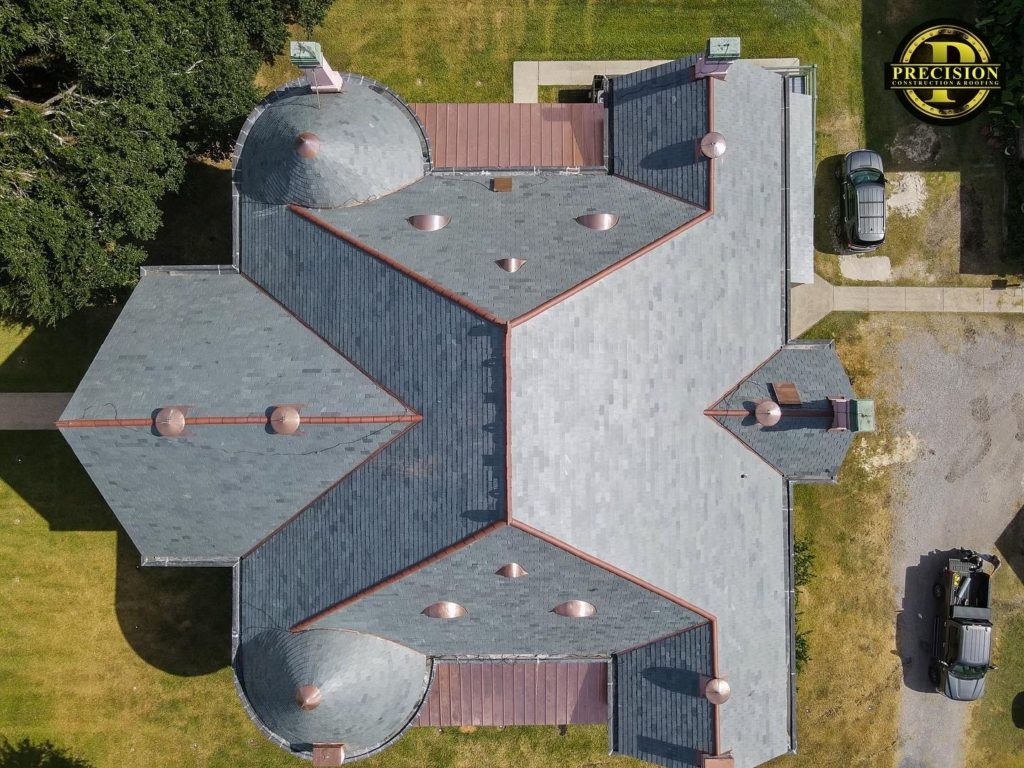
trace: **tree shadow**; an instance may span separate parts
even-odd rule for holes
[[[932,590],[933,584],[938,580],[944,563],[955,552],[936,550],[920,557],[918,564],[907,568],[905,576],[904,593],[901,610],[897,615],[896,637],[897,651],[901,660],[904,684],[912,690],[923,692],[936,692],[935,685],[929,680],[928,669],[932,656],[932,642],[936,612],[935,601]]]
[[[161,266],[186,265],[231,264],[232,260],[231,170],[227,163],[215,165],[193,161],[186,166],[184,180],[178,192],[166,195],[160,206],[163,216],[163,224],[153,240],[143,245],[148,254],[147,265]]]
[[[116,531],[116,574],[112,592],[115,614],[125,639],[140,658],[169,674],[188,676],[209,674],[230,664],[231,570],[224,568],[141,568],[139,554],[68,445],[58,432],[0,432],[0,479],[9,486],[48,523],[51,531]]]
[[[92,764],[81,758],[72,755],[65,750],[48,741],[40,742],[33,742],[26,738],[16,743],[11,743],[4,738],[0,737],[0,768],[92,768]]]
[[[1024,690],[1014,697],[1011,707],[1011,713],[1012,721],[1018,729],[1024,729]]]

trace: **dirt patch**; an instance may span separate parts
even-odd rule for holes
[[[936,131],[933,127],[923,124],[917,124],[900,130],[893,141],[888,147],[892,158],[898,162],[923,163],[931,163],[937,158],[942,148],[942,144]]]
[[[880,282],[890,280],[892,276],[892,270],[890,258],[882,256],[864,256],[842,255],[840,259],[840,270],[843,277],[851,280]]]
[[[887,205],[889,212],[909,217],[920,213],[923,209],[927,200],[927,194],[924,176],[920,173],[909,172],[892,174],[888,177],[891,183],[888,194]]]
[[[920,439],[912,433],[908,431],[894,436],[885,445],[877,447],[870,451],[865,448],[866,443],[862,442],[858,444],[858,453],[863,467],[870,471],[876,471],[880,469],[898,464],[908,464],[916,459],[923,450]]]

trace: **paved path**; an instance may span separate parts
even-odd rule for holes
[[[1024,501],[1024,358],[1016,352],[1024,335],[1024,319],[981,315],[955,317],[947,314],[906,326],[896,344],[892,369],[900,371],[899,390],[894,394],[903,408],[897,429],[903,445],[893,450],[903,461],[896,474],[901,490],[894,509],[892,573],[895,596],[897,648],[903,664],[899,768],[958,768],[964,765],[963,735],[970,704],[948,700],[934,691],[926,676],[934,611],[931,587],[949,551],[964,546],[989,553]],[[1017,578],[1011,568],[1003,567],[995,580],[995,590],[1000,591],[1000,582]]]
[[[72,393],[0,393],[0,430],[46,430],[55,429],[54,422],[58,419],[72,397]]]
[[[593,60],[589,61],[514,61],[513,66],[513,103],[538,103],[538,87],[549,85],[591,85],[594,75],[605,74],[610,76],[626,74],[665,63],[671,60]],[[769,68],[795,67],[799,66],[799,58],[783,58],[781,59],[744,59]]]
[[[791,292],[790,315],[790,336],[797,337],[832,311],[987,313],[1009,313],[1024,314],[1024,288],[1019,287],[1003,289],[977,288],[866,286],[834,286],[816,274],[815,284],[793,286]]]

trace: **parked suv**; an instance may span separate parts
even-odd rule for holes
[[[882,160],[878,153],[867,149],[859,149],[845,155],[839,173],[841,180],[841,198],[844,245],[851,251],[865,252],[873,250],[881,245],[884,239],[886,222],[885,197],[885,182]]]
[[[992,635],[991,612],[991,576],[999,567],[1000,561],[996,556],[979,554],[970,550],[961,550],[958,556],[951,557],[933,587],[937,608],[934,628],[932,661],[929,667],[929,677],[938,690],[951,699],[963,701],[980,699],[984,693],[986,672],[996,668],[991,663]],[[993,566],[991,572],[984,571],[986,561]]]

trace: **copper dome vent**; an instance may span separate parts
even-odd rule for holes
[[[527,260],[513,257],[499,259],[495,262],[499,267],[508,272],[513,273],[519,270],[526,262]]]
[[[409,217],[406,221],[417,230],[430,232],[437,231],[446,227],[450,222],[450,216],[439,214],[417,214]]]
[[[154,427],[159,435],[168,437],[177,436],[181,436],[185,431],[186,422],[184,409],[176,407],[164,407],[159,410],[154,418]]]
[[[727,680],[720,678],[711,678],[705,685],[704,690],[705,696],[712,704],[719,705],[724,704],[731,697],[731,687]]]
[[[299,687],[296,692],[295,700],[297,705],[304,711],[310,711],[318,707],[322,701],[322,694],[320,690],[317,686],[311,684],[307,684]]]
[[[552,610],[557,614],[568,617],[579,618],[588,617],[596,615],[597,611],[595,606],[588,602],[580,600],[571,600],[558,605]]]
[[[713,131],[708,133],[701,139],[700,146],[701,153],[706,157],[712,159],[721,157],[726,152],[726,144],[724,136],[720,132]]]
[[[496,575],[511,579],[522,577],[528,575],[528,573],[520,564],[513,562],[504,565],[496,571]]]
[[[758,424],[764,427],[769,427],[778,424],[782,416],[781,408],[778,403],[770,399],[762,399],[757,404],[755,410],[755,417]]]
[[[297,433],[301,424],[301,417],[298,410],[293,406],[285,405],[275,406],[270,417],[269,424],[271,428],[276,434],[293,435]]]
[[[575,218],[575,220],[581,225],[594,230],[608,230],[616,226],[619,220],[619,215],[611,213],[589,213]]]
[[[467,615],[467,610],[461,605],[457,603],[448,601],[442,601],[427,606],[421,613],[431,618],[446,619],[452,619],[461,617]]]
[[[295,144],[295,150],[298,155],[303,158],[308,159],[315,157],[318,153],[320,149],[321,141],[318,135],[314,133],[306,131],[301,133],[296,137]]]

